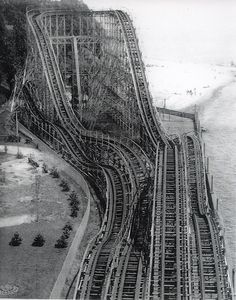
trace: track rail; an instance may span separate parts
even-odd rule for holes
[[[187,150],[188,166],[189,176],[188,174],[191,197],[193,200],[192,204],[192,208],[195,213],[205,214],[206,212],[206,207],[207,205],[206,200],[206,196],[204,180],[204,168],[202,164],[202,159],[201,148],[198,140],[196,136],[194,135],[189,135],[186,137],[187,141]],[[194,197],[197,197],[196,201],[195,201]]]
[[[110,194],[111,201],[109,205],[110,209],[109,210],[110,221],[106,229],[109,233],[99,237],[102,242],[96,250],[96,254],[91,265],[91,273],[94,268],[93,274],[94,282],[90,287],[90,292],[89,297],[94,297],[93,295],[99,294],[98,289],[97,291],[99,279],[101,280],[101,270],[105,271],[103,280],[105,279],[106,263],[109,259],[111,246],[120,230],[124,221],[121,222],[127,214],[122,211],[126,209],[124,205],[124,198],[130,203],[131,200],[128,200],[131,195],[131,184],[129,181],[130,175],[129,177],[124,168],[122,168],[124,174],[121,174],[113,168],[112,170],[109,170],[109,174],[112,190]],[[77,148],[72,136],[64,130],[59,128],[52,124],[49,124],[63,136],[62,138],[68,147],[68,149],[76,159],[78,161],[84,160],[81,164],[84,169],[85,165],[86,156],[81,157],[81,153],[76,152]],[[43,117],[38,111],[31,99],[26,86],[25,86],[23,90],[28,101],[28,103],[31,113],[34,117],[36,119],[40,118],[39,123],[46,122]],[[125,159],[119,151],[115,152],[115,147],[113,144],[110,150],[112,156],[111,160],[113,165],[115,166],[118,164],[120,168],[121,166],[119,161],[122,156]],[[143,166],[139,160],[135,160],[136,157],[133,153],[132,157],[136,164],[133,168],[133,176],[135,179],[135,168],[142,168]],[[86,165],[95,168],[94,164],[90,164]],[[104,142],[103,147],[107,148],[106,142]],[[140,185],[140,180],[144,177],[138,177],[139,181],[138,182]],[[101,294],[102,283],[99,290]],[[89,292],[86,290],[85,295]],[[121,182],[123,187],[121,190]],[[132,190],[136,190],[134,186]],[[132,152],[128,153],[132,155]],[[123,189],[125,189],[125,194],[123,190]]]
[[[125,39],[128,54],[130,62],[130,64],[137,100],[141,115],[149,136],[152,143],[156,146],[161,137],[164,142],[168,143],[168,141],[161,125],[160,121],[157,120],[157,116],[152,105],[144,70],[144,68],[141,60],[141,56],[133,26],[128,14],[121,11],[115,11],[117,17],[120,22],[123,32]]]
[[[221,271],[219,258],[217,254],[217,235],[210,223],[210,219],[206,212],[205,194],[205,190],[202,186],[203,171],[201,165],[200,149],[198,143],[197,138],[192,136],[187,136],[186,139],[187,156],[188,164],[188,176],[189,190],[195,233],[196,244],[195,249],[192,245],[192,251],[197,252],[198,258],[198,272],[195,266],[192,269],[192,277],[196,280],[200,279],[200,285],[193,283],[194,290],[197,295],[201,295],[201,299],[225,299],[222,293],[221,280]]]
[[[86,286],[84,284],[82,289],[78,291],[76,297],[80,297],[84,299],[97,299],[101,297],[102,289],[105,280],[108,260],[109,258],[111,249],[117,245],[117,237],[121,229],[124,222],[124,218],[126,214],[125,210],[127,209],[126,206],[128,199],[124,196],[127,191],[124,179],[116,170],[109,170],[110,184],[110,196],[113,200],[111,202],[112,210],[110,206],[108,221],[106,231],[106,239],[101,243],[97,249],[92,266],[88,271],[91,279]]]
[[[65,95],[65,90],[64,85],[61,78],[59,68],[56,62],[55,57],[48,39],[40,25],[40,15],[37,10],[33,10],[27,13],[28,22],[30,25],[33,33],[35,37],[36,41],[44,68],[50,91],[57,113],[63,125],[67,127],[69,126],[76,130],[76,127],[83,127],[78,121],[68,104],[67,99]]]
[[[139,267],[141,256],[140,257],[140,252],[136,250],[135,249],[134,247],[130,246],[128,253],[126,256],[126,260],[124,263],[123,274],[121,274],[121,279],[122,281],[120,290],[118,295],[118,299],[122,299],[126,300],[133,299],[137,299],[137,295],[139,285],[140,287],[139,276]]]
[[[176,226],[177,220],[179,213],[177,206],[176,200],[178,199],[178,181],[176,180],[178,164],[176,153],[176,149],[170,148],[166,148],[165,155],[165,172],[166,176],[164,184],[163,214],[162,229],[162,249],[161,272],[161,299],[177,299],[180,297],[179,288],[179,283],[180,279],[179,274],[179,268],[177,264],[179,257],[177,259],[177,253],[178,231],[178,226]]]
[[[33,11],[33,13],[28,13],[28,19],[31,26],[34,30],[35,37],[39,48],[41,57],[44,64],[48,81],[49,86],[54,100],[54,104],[59,114],[62,125],[69,131],[75,135],[82,138],[86,138],[100,140],[107,140],[107,142],[114,143],[125,151],[129,153],[131,161],[139,160],[139,163],[141,163],[141,158],[145,164],[148,159],[146,155],[141,148],[130,139],[115,139],[97,132],[91,132],[84,129],[75,116],[68,104],[65,94],[64,86],[62,80],[60,76],[60,72],[55,59],[51,46],[44,33],[40,25],[40,18],[37,11]],[[136,153],[142,154],[139,159]],[[143,165],[142,168],[146,168],[142,162]],[[135,151],[132,150],[133,147]]]
[[[180,280],[181,276],[180,261],[180,238],[179,225],[180,223],[179,204],[181,196],[180,192],[179,167],[179,155],[178,150],[174,143],[169,146],[165,146],[164,149],[160,148],[156,157],[156,176],[154,188],[153,208],[151,249],[150,262],[149,279],[148,286],[146,290],[146,296],[150,299],[181,299],[181,284]]]
[[[203,214],[204,212],[204,203],[202,203],[202,190],[199,186],[199,180],[201,175],[198,173],[197,166],[198,162],[195,142],[193,138],[189,136],[187,138],[186,136],[187,142],[187,155],[188,175],[188,183],[191,202],[191,204],[192,212],[198,214]]]

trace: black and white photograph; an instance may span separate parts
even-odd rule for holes
[[[236,39],[236,0],[0,0],[0,299],[142,300],[236,300]]]

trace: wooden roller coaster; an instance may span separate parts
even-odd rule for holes
[[[27,19],[31,40],[46,79],[45,86],[49,91],[49,100],[52,105],[54,118],[48,119],[44,110],[39,104],[41,100],[37,92],[38,87],[30,77],[22,82],[21,97],[22,101],[18,107],[20,122],[34,134],[51,147],[83,175],[95,190],[100,201],[103,220],[100,231],[88,244],[77,276],[74,294],[74,299],[206,299],[232,299],[223,252],[218,230],[213,213],[208,205],[200,140],[196,134],[170,137],[165,130],[153,106],[134,28],[128,15],[122,11],[75,11],[52,8],[35,8],[27,11]],[[99,20],[107,20],[97,26],[103,33],[111,27],[106,38],[117,42],[124,53],[126,75],[131,81],[133,90],[141,125],[139,138],[134,139],[105,132],[88,130],[75,114],[68,100],[59,60],[53,48],[48,31],[44,26],[59,26],[69,20],[72,27],[75,18],[79,18],[80,24],[87,24],[87,41],[100,40],[94,36],[89,24],[99,24]],[[95,55],[87,45],[86,51],[95,56],[97,64],[101,59],[101,54]],[[79,36],[81,42],[84,36]]]

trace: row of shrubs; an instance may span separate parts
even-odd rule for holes
[[[73,218],[76,218],[78,214],[79,208],[79,200],[77,195],[75,191],[72,191],[70,195],[69,196],[68,200],[71,210],[71,214],[69,215]],[[62,191],[67,192],[71,189],[70,188],[68,183],[66,180],[62,179],[59,185],[62,187]],[[58,178],[60,177],[59,173],[55,167],[53,167],[50,171],[50,176],[51,174],[53,178]]]
[[[79,202],[77,194],[76,195],[75,191],[72,191],[68,199],[71,210],[70,216],[75,219],[78,215],[79,207]],[[49,173],[54,178],[60,178],[60,175],[56,167],[51,167],[53,168],[49,170],[47,165],[44,163],[43,162],[42,169],[44,173]],[[68,192],[70,189],[70,187],[67,181],[63,179],[62,179],[59,185],[62,187],[62,191],[64,192]],[[39,164],[31,158],[28,158],[28,163],[29,163],[36,168],[39,167]]]
[[[75,191],[72,191],[70,195],[69,196],[68,200],[71,210],[71,214],[69,215],[73,218],[76,218],[78,214],[79,208],[79,200],[77,194],[76,195]]]
[[[68,240],[70,236],[70,234],[72,230],[72,226],[68,223],[63,227],[63,232],[60,238],[56,241],[55,248],[66,248],[68,245]]]
[[[66,248],[68,245],[68,241],[70,234],[72,230],[72,226],[68,223],[63,227],[63,232],[61,236],[56,242],[57,243],[53,246],[56,248]],[[73,190],[67,199],[71,208],[71,212],[70,216],[73,218],[77,217],[79,209],[79,202],[77,194]],[[43,236],[39,233],[34,239],[33,243],[31,245],[35,247],[41,247],[45,244],[45,240]],[[19,234],[18,232],[15,232],[10,242],[9,243],[10,246],[18,246],[22,243],[22,239]],[[68,192],[70,189],[68,182],[63,179],[62,178],[60,185],[62,187],[62,191]],[[58,171],[54,166],[50,171],[50,175],[54,178],[60,178],[60,176]],[[28,159],[28,163],[32,165],[33,167],[38,168],[39,164],[34,160],[30,157]],[[43,162],[42,169],[44,173],[48,173],[49,171],[48,166],[44,163]],[[18,151],[17,156],[18,159],[23,158],[23,157],[22,153]],[[5,151],[7,154],[7,146],[5,146]]]
[[[70,236],[70,234],[73,228],[72,227],[70,223],[67,223],[63,228],[63,232],[61,236],[56,242],[54,246],[56,248],[66,248],[68,245],[68,240]],[[34,247],[41,247],[45,244],[45,240],[43,236],[40,234],[38,234],[34,239],[34,240],[31,245]],[[15,232],[10,242],[9,243],[10,246],[17,246],[21,245],[22,241],[22,239],[19,234],[18,232]]]
[[[15,232],[10,242],[9,243],[10,246],[18,246],[22,243],[22,239],[19,234],[18,232]],[[41,234],[38,234],[34,239],[33,243],[31,245],[35,247],[42,247],[44,245],[45,241],[45,240]]]

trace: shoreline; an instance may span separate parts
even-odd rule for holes
[[[219,208],[218,213],[220,221],[223,227],[223,233],[226,245],[226,255],[229,267],[229,273],[232,280],[232,270],[236,265],[236,224],[235,219],[236,209],[236,205],[234,201],[236,189],[235,168],[236,160],[233,155],[236,144],[235,143],[235,128],[236,126],[232,121],[234,117],[235,107],[233,106],[234,100],[234,89],[236,93],[236,80],[235,79],[225,85],[220,89],[220,93],[214,93],[212,97],[207,101],[203,102],[199,107],[200,112],[199,116],[201,123],[207,130],[202,137],[206,145],[206,155],[210,157],[210,166],[211,172],[214,176],[215,204],[218,197],[219,201]]]
[[[154,106],[163,107],[164,105],[168,108],[181,111],[190,112],[195,104],[200,105],[210,98],[215,97],[214,93],[235,80],[236,74],[236,68],[229,66],[220,66],[209,64],[182,63],[172,62],[166,62],[156,61],[159,62],[158,67],[147,67],[146,70],[152,96],[153,96],[153,102]]]

